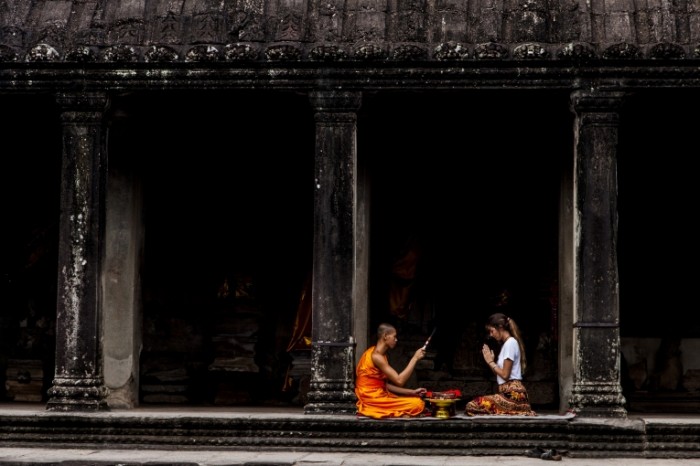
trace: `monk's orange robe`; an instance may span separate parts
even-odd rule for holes
[[[426,404],[420,397],[406,396],[399,396],[388,391],[386,385],[386,375],[375,366],[371,356],[376,346],[372,346],[365,351],[360,358],[356,370],[355,393],[357,397],[357,413],[365,416],[379,419],[383,418],[413,416],[422,415]]]

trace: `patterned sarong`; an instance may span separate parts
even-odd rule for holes
[[[472,416],[477,415],[518,415],[535,416],[536,414],[531,408],[528,397],[527,391],[521,381],[517,380],[512,380],[499,385],[497,394],[481,396],[477,397],[466,403],[465,414]]]

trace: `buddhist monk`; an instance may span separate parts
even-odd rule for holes
[[[387,352],[395,347],[398,341],[396,328],[388,323],[381,323],[378,328],[376,345],[370,347],[362,354],[357,365],[356,372],[355,392],[357,397],[357,414],[377,419],[388,418],[411,417],[424,415],[425,403],[421,397],[426,393],[426,388],[403,388],[413,372],[417,362],[425,357],[425,348],[419,348],[403,370],[399,373],[388,363]]]

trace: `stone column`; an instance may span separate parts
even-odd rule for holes
[[[593,417],[626,417],[620,380],[621,348],[619,329],[619,289],[617,258],[617,185],[616,154],[618,139],[619,111],[624,95],[619,92],[576,91],[572,96],[572,110],[575,114],[574,193],[575,248],[573,257],[574,295],[574,349],[574,381],[572,390],[571,407],[576,414]]]
[[[322,414],[355,413],[354,376],[354,360],[355,342],[352,335],[356,302],[356,286],[366,289],[366,285],[356,283],[355,270],[357,231],[357,193],[356,114],[361,102],[361,94],[341,91],[312,92],[310,99],[315,111],[316,130],[314,212],[313,280],[312,297],[312,353],[310,389],[305,412]]]
[[[56,327],[56,364],[53,385],[49,390],[48,411],[94,411],[109,409],[105,399],[107,394],[102,375],[101,352],[101,330],[99,280],[104,234],[104,199],[106,164],[106,154],[103,137],[103,120],[109,101],[104,93],[67,93],[58,95],[57,100],[62,109],[61,117],[63,128],[63,152],[61,194],[61,211],[59,229],[58,284]]]
[[[101,274],[103,337],[103,371],[105,384],[109,392],[106,402],[113,409],[130,409],[139,405],[140,355],[142,344],[142,328],[141,275],[144,239],[142,182],[135,166],[140,157],[146,156],[139,147],[142,142],[138,136],[126,130],[131,116],[122,108],[114,108],[113,102],[108,120],[109,158],[109,171],[106,187],[105,243]]]

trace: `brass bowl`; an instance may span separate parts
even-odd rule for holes
[[[459,400],[456,398],[432,398],[427,400],[438,408],[435,414],[435,418],[446,419],[451,418],[450,411],[450,407]]]

